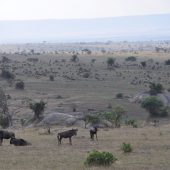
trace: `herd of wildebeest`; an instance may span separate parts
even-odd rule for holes
[[[17,138],[16,139],[15,134],[16,133],[3,130],[0,130],[0,146],[2,145],[3,141],[3,139],[10,139],[10,144],[12,144],[16,146],[24,146],[31,145],[31,143],[27,141],[26,140],[21,138]],[[61,144],[62,139],[65,138],[69,138],[69,142],[71,146],[72,144],[72,136],[76,136],[78,131],[78,129],[72,129],[70,130],[69,130],[58,133],[57,137],[58,139],[58,144]],[[89,131],[91,140],[94,140],[94,135],[96,136],[96,140],[98,140],[97,135],[98,128],[96,126],[92,126],[94,127],[91,127]]]

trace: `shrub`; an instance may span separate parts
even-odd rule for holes
[[[95,150],[89,154],[85,162],[85,165],[94,166],[92,165],[99,166],[108,166],[115,162],[117,159],[114,155],[113,157],[113,154],[108,152],[103,152],[95,151]]]
[[[151,117],[153,117],[157,116],[162,117],[167,116],[168,112],[166,107],[164,107],[164,105],[162,101],[156,97],[154,96],[150,96],[152,97],[149,97],[145,99],[142,101],[141,106],[147,110],[150,114]]]
[[[122,145],[122,149],[124,153],[127,153],[132,152],[132,147],[130,143],[123,143]]]
[[[142,61],[141,63],[142,67],[146,67],[147,63],[146,65],[146,61]]]
[[[79,61],[79,59],[77,55],[73,55],[70,60],[71,62],[75,62]]]
[[[1,76],[2,78],[7,79],[14,79],[15,75],[14,77],[14,74],[13,74],[7,70],[3,69],[2,68]]]
[[[89,78],[90,74],[91,73],[86,72],[88,73],[84,73],[83,76],[83,78]]]
[[[126,58],[125,61],[132,61],[133,62],[137,60],[138,59],[134,56],[130,56]]]
[[[52,75],[49,76],[50,81],[54,81],[54,76]]]
[[[123,93],[119,93],[117,94],[116,95],[117,100],[118,99],[122,99],[123,97]]]
[[[125,124],[133,127],[133,128],[137,128],[137,124],[136,120],[132,119],[128,119],[130,120],[127,120],[126,119]]]
[[[107,62],[108,67],[113,66],[115,63],[116,59],[114,58],[109,58],[108,57]]]
[[[169,59],[165,61],[165,65],[170,65],[170,59]]]
[[[150,95],[157,95],[158,93],[162,93],[163,89],[163,88],[162,84],[158,83],[159,84],[151,83],[150,82],[150,87],[149,85],[150,89],[149,91]]]
[[[18,89],[23,90],[25,86],[24,82],[20,80],[21,81],[19,81],[15,84],[15,88]]]

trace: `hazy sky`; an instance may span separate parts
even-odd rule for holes
[[[111,17],[117,16],[136,15],[151,14],[170,13],[170,0],[0,0],[0,20],[17,20],[48,19],[61,19],[84,18],[90,18]]]

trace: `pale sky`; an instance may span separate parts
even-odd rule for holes
[[[22,20],[45,19],[64,19],[87,18],[97,18],[121,16],[136,15],[155,14],[170,13],[170,0],[0,0],[0,20]]]

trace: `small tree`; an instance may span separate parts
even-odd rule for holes
[[[78,62],[79,60],[78,56],[77,55],[73,55],[70,60],[72,62]]]
[[[116,107],[113,111],[109,112],[102,113],[101,116],[102,118],[111,122],[112,122],[112,125],[113,123],[115,128],[121,127],[120,126],[120,122],[121,124],[122,117],[125,112],[125,110],[121,107]]]
[[[83,119],[85,123],[85,129],[89,123],[94,124],[96,124],[100,122],[101,120],[100,116],[97,114],[92,114],[88,113],[84,115]]]
[[[161,100],[154,96],[150,96],[152,97],[149,97],[143,100],[141,104],[141,106],[147,110],[150,114],[150,116],[160,116],[164,115],[162,111],[164,110],[165,112],[164,107],[165,109],[163,102]]]
[[[141,64],[144,69],[146,66],[146,61],[142,61]]]
[[[36,120],[41,118],[39,117],[43,114],[45,107],[46,103],[45,102],[41,100],[40,102],[32,103],[30,103],[30,107],[29,105],[30,109],[34,112],[34,119]]]
[[[108,57],[107,62],[108,67],[111,67],[115,65],[115,63],[116,59],[114,58],[109,58]]]

